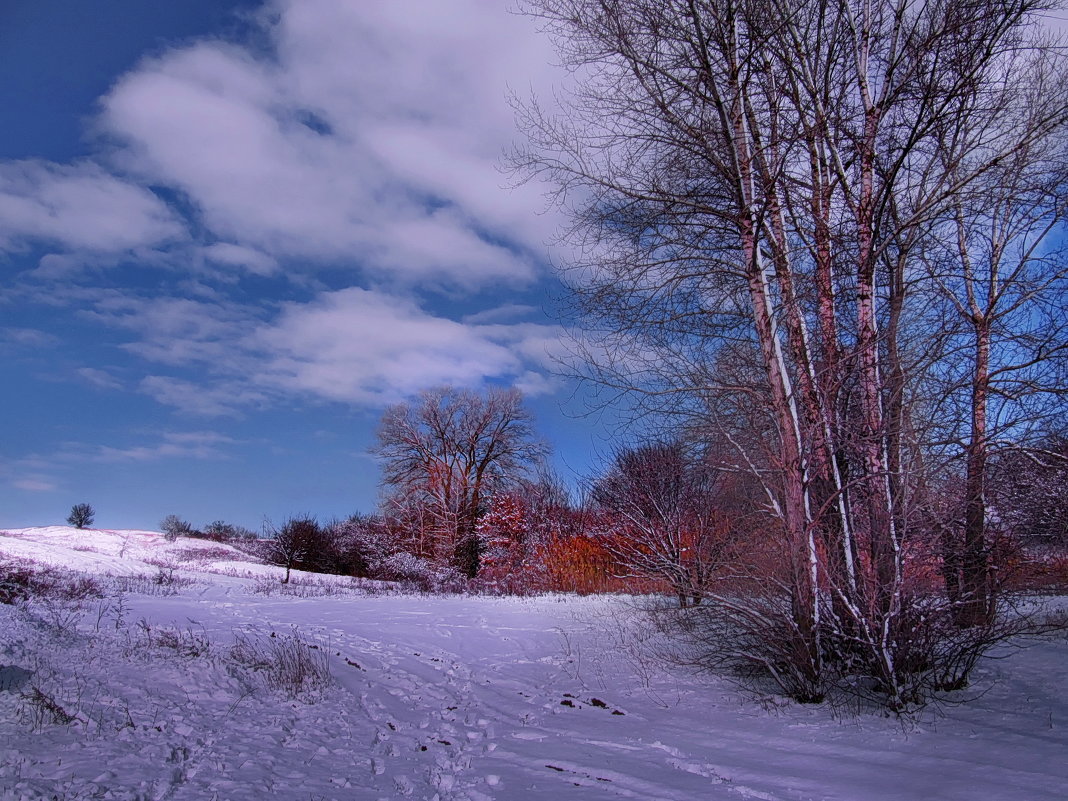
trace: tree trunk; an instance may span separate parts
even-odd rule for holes
[[[965,519],[962,568],[962,601],[958,620],[961,625],[968,626],[983,625],[991,618],[988,556],[987,552],[985,511],[986,505],[985,485],[987,466],[987,412],[989,388],[990,334],[989,325],[981,318],[976,320],[976,353],[973,380],[971,434],[967,452],[965,499]]]

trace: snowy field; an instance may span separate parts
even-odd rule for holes
[[[891,718],[747,698],[727,682],[655,666],[648,652],[648,628],[632,623],[625,600],[604,597],[512,599],[399,595],[386,587],[294,573],[294,585],[282,592],[280,569],[256,564],[233,549],[197,539],[166,543],[160,534],[43,528],[0,533],[0,556],[34,560],[98,576],[106,597],[0,605],[0,738],[0,799],[435,799],[442,801],[603,799],[871,801],[913,799],[1036,801],[1068,798],[1068,639],[1059,638],[981,665],[967,704],[945,706],[907,724]],[[283,686],[295,663],[312,671],[299,686]]]

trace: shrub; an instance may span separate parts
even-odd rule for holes
[[[68,601],[81,601],[90,598],[103,596],[103,591],[97,581],[93,578],[25,561],[2,561],[0,565],[0,603],[13,604],[21,600],[38,597]]]
[[[0,564],[0,603],[13,604],[28,597],[35,592],[38,581],[38,574],[30,564],[22,562],[5,562]]]
[[[333,578],[309,576],[292,577],[290,582],[283,584],[274,579],[263,577],[258,578],[252,585],[251,590],[254,594],[268,596],[278,595],[302,598],[334,597],[354,594],[365,595],[382,593],[384,584],[357,578],[350,578],[346,583]]]
[[[171,514],[163,519],[160,524],[161,531],[163,532],[167,541],[173,542],[180,536],[194,536],[194,529],[190,523],[181,519],[177,515]]]
[[[463,590],[466,584],[464,576],[452,566],[438,566],[426,559],[404,552],[399,552],[386,557],[372,566],[373,578],[409,584],[425,592],[453,592]]]
[[[138,624],[140,630],[147,644],[159,648],[173,651],[177,656],[188,659],[194,659],[209,655],[212,649],[211,641],[204,632],[196,632],[191,628],[181,629],[165,627],[153,628],[143,617]]]
[[[175,561],[182,563],[204,563],[219,560],[231,560],[236,556],[231,549],[222,547],[218,545],[207,545],[205,546],[195,546],[187,548],[180,552],[175,554]]]
[[[67,520],[68,523],[78,529],[83,529],[93,524],[95,516],[95,511],[89,503],[80,503],[73,506]]]
[[[394,540],[382,518],[355,515],[345,520],[330,524],[327,528],[327,534],[337,573],[359,577],[372,577],[373,566],[395,551]]]
[[[318,646],[306,642],[295,628],[291,634],[279,636],[273,632],[268,636],[240,633],[235,636],[235,643],[231,651],[231,658],[239,665],[256,672],[270,688],[281,691],[292,698],[297,698],[306,692],[324,689],[332,683],[326,652]]]
[[[216,520],[206,526],[203,532],[203,538],[218,542],[228,542],[236,540],[252,540],[256,539],[256,534],[249,529],[220,520]]]
[[[156,562],[159,569],[155,575],[148,575],[114,576],[108,580],[109,587],[114,591],[120,593],[132,593],[160,597],[177,595],[183,587],[191,586],[197,583],[194,579],[176,574],[174,566]]]
[[[553,591],[572,592],[583,594],[606,592],[633,591],[638,589],[635,582],[617,578],[621,571],[612,554],[601,542],[592,538],[580,535],[576,536],[552,536],[539,551],[538,560],[544,567],[548,589]]]
[[[50,694],[36,685],[31,685],[30,690],[22,693],[20,697],[23,703],[19,714],[34,732],[41,732],[47,724],[69,725],[76,722],[85,724],[85,721],[70,713]]]
[[[292,569],[301,569],[321,572],[325,563],[324,557],[328,555],[329,540],[324,530],[314,518],[309,516],[299,516],[288,519],[279,529],[267,526],[269,538],[265,544],[266,558],[272,564],[285,567],[286,573],[283,583],[288,583]]]

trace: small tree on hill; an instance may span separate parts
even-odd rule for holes
[[[239,540],[254,540],[256,536],[255,532],[241,526],[237,525],[221,520],[216,520],[207,525],[204,529],[203,536],[207,539],[219,542],[229,542]]]
[[[78,529],[83,529],[91,525],[94,521],[95,515],[95,511],[89,503],[80,503],[73,506],[67,520],[68,523]]]
[[[295,567],[308,567],[321,553],[325,539],[322,527],[314,518],[305,516],[288,519],[277,531],[268,524],[267,529],[270,538],[267,547],[267,560],[273,564],[286,568],[286,574],[282,583],[289,583],[291,570]]]
[[[180,536],[189,536],[193,534],[193,528],[190,523],[181,519],[176,515],[170,514],[163,519],[160,524],[161,531],[163,532],[167,541],[173,542]]]

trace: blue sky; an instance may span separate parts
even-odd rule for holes
[[[356,0],[277,0],[273,2],[16,0],[0,5],[0,98],[7,122],[0,130],[0,364],[4,385],[0,434],[0,527],[60,523],[75,502],[93,503],[100,527],[153,527],[170,512],[202,525],[219,518],[252,527],[299,512],[331,517],[374,508],[379,473],[367,450],[383,407],[432,385],[523,388],[560,470],[572,480],[605,450],[606,429],[580,413],[568,382],[553,375],[560,331],[553,316],[549,242],[560,224],[536,185],[510,189],[499,158],[515,136],[507,91],[548,93],[557,79],[548,42],[504,5],[473,0],[367,3]]]

